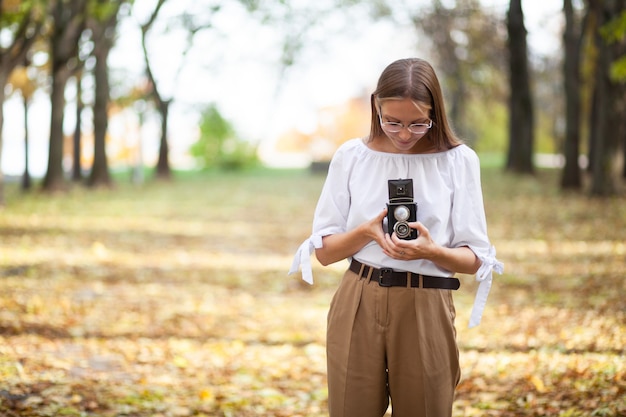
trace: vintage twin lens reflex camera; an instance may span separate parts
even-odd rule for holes
[[[406,240],[416,239],[418,235],[417,230],[411,228],[408,223],[416,221],[417,205],[413,199],[413,183],[412,179],[397,179],[393,180],[388,180],[389,200],[387,207],[388,208],[387,221],[389,233],[395,232],[398,238]]]

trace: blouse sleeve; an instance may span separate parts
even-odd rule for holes
[[[480,177],[480,167],[477,155],[472,150],[464,155],[464,161],[459,161],[455,164],[454,179],[455,188],[452,206],[452,218],[453,234],[452,247],[468,246],[481,261],[481,265],[475,276],[479,284],[470,319],[469,328],[477,326],[481,320],[493,279],[492,275],[493,271],[503,274],[503,264],[496,259],[496,252],[488,238],[486,221]]]
[[[325,236],[345,232],[350,204],[350,195],[348,183],[349,177],[349,166],[346,162],[344,153],[340,149],[334,156],[329,166],[328,174],[315,210],[312,235],[302,243],[295,254],[289,274],[296,273],[301,266],[302,272],[302,279],[309,284],[313,284],[312,269],[310,258],[315,249],[323,247],[322,238]]]

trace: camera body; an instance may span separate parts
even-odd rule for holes
[[[387,216],[387,220],[388,230],[390,234],[395,232],[397,237],[401,239],[408,240],[416,239],[418,235],[417,230],[411,228],[408,223],[417,221],[417,203],[414,202],[413,195],[413,183],[412,179],[396,179],[392,180],[388,180],[389,200],[387,207],[388,211]]]

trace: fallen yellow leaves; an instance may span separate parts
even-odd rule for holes
[[[25,196],[11,200],[0,216],[0,414],[34,417],[71,415],[157,417],[212,416],[317,417],[326,415],[325,330],[327,308],[346,263],[323,269],[314,261],[316,284],[312,287],[286,275],[294,250],[309,233],[312,214],[323,179],[299,173],[267,175],[210,177],[141,188],[120,186],[115,191],[72,191],[70,196]],[[558,195],[553,188],[538,187],[539,180],[486,175],[484,187],[492,240],[506,266],[506,275],[496,276],[481,326],[470,331],[466,326],[475,290],[474,277],[462,277],[462,289],[454,294],[463,377],[457,391],[454,416],[540,417],[622,416],[626,414],[626,321],[625,200],[599,202],[582,197]]]

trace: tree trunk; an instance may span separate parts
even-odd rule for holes
[[[64,138],[63,124],[65,105],[65,88],[72,71],[70,61],[76,58],[79,38],[83,31],[85,23],[85,11],[87,0],[57,0],[53,6],[51,12],[54,22],[50,39],[51,50],[52,72],[51,110],[50,138],[47,173],[44,179],[43,188],[50,191],[64,188],[63,156]]]
[[[24,170],[21,187],[23,191],[27,191],[31,189],[32,183],[31,177],[29,169],[29,129],[28,125],[29,105],[29,101],[30,101],[28,97],[23,97],[24,121],[24,152],[25,156],[24,163]]]
[[[159,91],[153,71],[151,66],[147,48],[147,36],[159,13],[166,0],[158,0],[153,12],[148,21],[141,26],[142,34],[142,47],[146,69],[146,74],[150,82],[151,90],[150,94],[160,112],[161,120],[161,134],[159,154],[156,170],[156,178],[161,179],[171,179],[171,171],[169,161],[169,149],[167,135],[168,113],[171,100],[165,99]]]
[[[2,134],[4,122],[4,117],[3,106],[5,99],[5,91],[4,86],[7,84],[9,72],[0,71],[0,162],[2,159],[2,151],[3,147]],[[0,207],[4,205],[4,183],[3,172],[0,164]]]
[[[524,24],[524,17],[520,0],[511,0],[507,18],[509,38],[510,93],[509,138],[509,146],[507,160],[507,170],[522,173],[533,173],[534,169],[532,160],[533,154],[534,130],[534,123],[533,108],[529,76],[527,52],[526,30]]]
[[[622,184],[626,184],[626,79],[622,78],[620,82],[617,83],[616,97],[618,101],[618,106],[616,109],[616,118],[618,119],[619,129],[618,140],[620,141],[622,149],[622,156],[621,160],[622,164],[622,174],[621,176]],[[626,38],[622,36],[622,40],[617,43],[616,48],[617,50],[615,56],[618,57],[622,57],[626,56]],[[620,9],[622,14],[626,8],[626,0],[621,0],[616,9],[619,13]]]
[[[623,129],[622,134],[622,144],[623,154],[622,158],[623,164],[623,169],[622,176],[625,181],[626,181],[626,125],[621,128]],[[626,122],[622,121],[623,126]]]
[[[615,57],[615,47],[608,45],[601,33],[601,28],[609,21],[619,15],[620,7],[617,1],[602,1],[596,0],[590,2],[590,11],[597,20],[597,25],[594,35],[594,41],[598,54],[595,77],[594,94],[594,109],[591,122],[591,141],[594,147],[592,166],[592,175],[591,194],[597,196],[609,196],[617,193],[616,173],[617,159],[620,139],[619,135],[622,116],[619,112],[621,98],[619,94],[622,89],[611,80],[610,73],[611,65]]]
[[[169,161],[169,150],[167,134],[168,126],[168,120],[169,106],[171,102],[170,100],[160,101],[159,106],[161,117],[161,136],[159,154],[157,165],[156,174],[157,178],[166,180],[171,179],[171,171]]]
[[[561,188],[566,189],[580,189],[582,185],[579,162],[580,152],[580,117],[581,113],[580,96],[580,48],[582,33],[580,26],[576,24],[576,20],[571,0],[564,0],[565,29],[563,37],[565,54],[564,61],[564,76],[566,119],[566,130],[564,144],[564,150],[565,163],[561,179]]]
[[[56,191],[64,188],[64,172],[63,168],[64,138],[63,124],[64,120],[64,110],[66,102],[65,97],[65,88],[70,75],[70,70],[64,65],[60,66],[58,65],[53,69],[52,76],[51,106],[50,138],[47,170],[43,184],[44,189],[50,191]]]
[[[107,11],[105,15],[98,17],[92,16],[88,24],[92,31],[94,44],[94,50],[93,54],[96,59],[94,73],[95,83],[94,122],[94,160],[88,184],[93,187],[98,186],[111,186],[111,181],[106,150],[106,141],[108,126],[110,95],[108,57],[115,41],[115,31],[118,21],[118,14],[121,6],[126,0],[108,1],[102,0],[97,4]]]
[[[81,138],[82,134],[81,130],[82,118],[82,112],[84,108],[84,104],[82,98],[82,72],[79,71],[76,75],[76,124],[73,139],[73,173],[72,177],[73,181],[78,182],[82,181],[82,168],[81,163],[82,159]]]
[[[95,80],[94,127],[94,160],[88,184],[93,187],[98,186],[109,186],[111,183],[106,152],[106,137],[108,125],[109,85],[107,59],[110,48],[103,47],[96,56],[96,62],[94,70]]]
[[[19,23],[13,35],[13,40],[11,44],[0,49],[0,161],[2,161],[3,135],[4,117],[5,87],[8,81],[9,76],[15,67],[25,62],[26,55],[34,42],[38,37],[43,24],[43,20],[36,17],[32,6],[25,5],[30,8],[28,12]],[[4,181],[2,169],[0,162],[0,206],[4,206]],[[4,13],[3,5],[0,0],[0,16]],[[8,33],[12,29],[6,29]]]
[[[609,151],[608,122],[607,117],[609,110],[609,95],[606,71],[607,69],[607,53],[606,48],[601,47],[599,51],[598,64],[596,69],[595,86],[593,105],[594,107],[593,117],[591,121],[591,141],[594,145],[592,156],[592,175],[591,194],[598,196],[607,196],[615,193],[615,185],[612,178],[612,172],[611,156]]]

